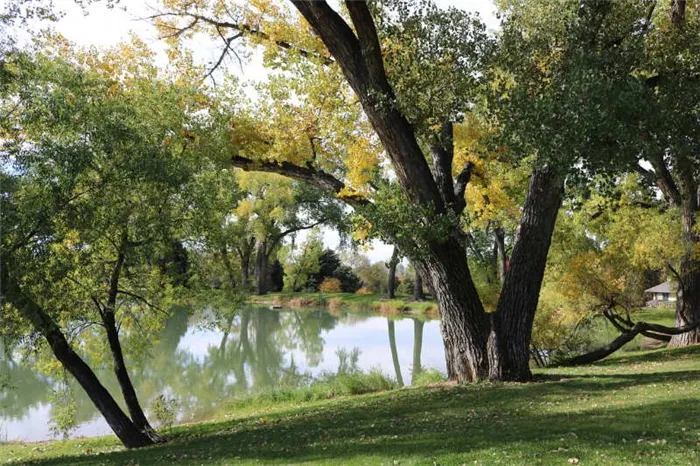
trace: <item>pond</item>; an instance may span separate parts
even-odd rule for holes
[[[322,310],[273,310],[265,308],[247,308],[220,325],[204,325],[185,311],[176,312],[169,318],[155,345],[141,361],[129,363],[130,372],[144,407],[148,408],[153,400],[162,395],[175,401],[178,412],[178,422],[201,420],[213,415],[221,404],[229,398],[258,393],[329,372],[337,372],[343,352],[359,351],[358,368],[364,371],[376,368],[394,379],[401,379],[407,385],[411,383],[414,366],[445,371],[444,356],[438,321],[411,317],[396,319],[366,314],[329,312]],[[61,382],[45,376],[15,361],[0,347],[0,441],[39,441],[54,438],[50,422],[61,402]],[[76,428],[71,434],[72,438],[110,434],[110,429],[80,388],[74,390]],[[115,396],[120,399],[116,381],[107,367],[97,372],[99,377]],[[398,374],[393,358],[392,341],[398,358]]]

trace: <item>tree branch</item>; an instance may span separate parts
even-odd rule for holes
[[[185,11],[169,12],[159,13],[143,18],[151,20],[167,17],[187,17],[192,18],[192,22],[182,28],[174,28],[173,34],[164,37],[177,37],[195,26],[200,22],[214,26],[217,30],[224,29],[232,29],[251,37],[274,44],[283,49],[293,51],[306,58],[320,61],[324,65],[328,66],[334,63],[333,59],[315,52],[301,48],[285,40],[273,39],[270,35],[263,31],[244,23],[237,23],[219,20],[199,14]]]
[[[327,173],[308,165],[304,167],[287,162],[279,162],[257,161],[240,156],[233,156],[232,161],[233,165],[246,171],[257,171],[275,173],[311,184],[332,193],[337,194],[344,190],[346,187],[342,181]],[[349,204],[355,207],[359,207],[369,205],[370,201],[358,194],[344,194],[340,199]]]
[[[466,188],[470,180],[472,172],[473,164],[469,161],[463,168],[456,178],[454,190],[455,202],[455,209],[457,213],[461,213],[466,206],[465,194]]]

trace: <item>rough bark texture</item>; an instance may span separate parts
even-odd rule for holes
[[[682,238],[684,249],[684,254],[681,260],[679,283],[679,292],[676,311],[676,320],[675,325],[679,328],[700,321],[700,261],[697,256],[697,248],[700,244],[700,236],[696,232],[696,217],[698,213],[697,184],[691,179],[686,180],[682,187]],[[700,343],[700,327],[691,331],[673,336],[669,343],[669,347],[680,347]]]
[[[445,348],[446,365],[449,378],[461,383],[487,379],[489,374],[487,351],[486,345],[489,327],[488,320],[466,263],[466,252],[461,243],[453,237],[444,242],[431,245],[431,250],[422,262],[434,290],[440,313],[441,320],[440,325]]]
[[[401,371],[396,343],[395,330],[395,323],[392,319],[387,319],[388,325],[388,331],[389,341],[392,358],[393,363],[398,385],[402,387],[404,386],[404,382]]]
[[[35,329],[43,335],[55,356],[65,369],[76,379],[115,434],[126,448],[137,448],[154,444],[150,437],[142,432],[122,410],[108,391],[101,383],[93,371],[71,347],[55,321],[35,302],[22,292],[18,284],[4,275],[3,280],[3,296],[32,324]]]
[[[490,375],[491,379],[522,381],[529,380],[532,376],[529,365],[530,355],[529,351],[532,328],[552,236],[563,195],[563,179],[555,172],[547,168],[535,169],[532,176],[511,261],[511,265],[507,272],[497,307],[496,312],[491,315],[492,329],[489,339]]]

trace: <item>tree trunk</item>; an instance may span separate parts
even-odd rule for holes
[[[423,291],[423,281],[420,273],[418,269],[415,269],[415,277],[413,285],[413,296],[412,298],[414,302],[423,301],[425,297]]]
[[[263,240],[264,241],[258,241],[256,245],[256,259],[255,268],[256,290],[256,295],[264,295],[267,293],[268,275],[268,268],[269,256],[267,248],[267,242]]]
[[[433,242],[429,244],[430,249],[422,261],[422,265],[435,293],[435,298],[439,306],[441,331],[445,348],[446,365],[449,379],[462,383],[487,379],[489,375],[487,351],[487,342],[489,331],[488,319],[472,279],[466,259],[466,253],[461,242],[452,237],[441,243]]]
[[[413,350],[412,373],[412,384],[416,383],[416,378],[422,371],[421,357],[422,351],[422,347],[424,323],[422,320],[417,319],[413,319],[414,325],[414,339]]]
[[[499,281],[502,285],[505,280],[505,275],[507,271],[507,257],[505,247],[505,234],[503,228],[499,227],[495,229],[495,238],[496,260],[497,261],[496,266]]]
[[[700,260],[697,254],[697,248],[700,244],[700,236],[696,232],[696,216],[698,212],[698,202],[695,192],[695,183],[689,181],[682,187],[682,239],[684,247],[684,254],[681,261],[680,271],[678,300],[676,304],[676,327],[678,328],[700,321]],[[700,327],[688,332],[673,336],[669,343],[669,347],[680,347],[700,343]]]
[[[404,383],[401,371],[398,355],[396,344],[395,331],[395,322],[387,317],[388,327],[388,331],[390,348],[395,372],[398,384],[402,387],[404,386]]]
[[[533,325],[552,235],[563,196],[563,180],[553,171],[547,168],[540,168],[535,170],[531,178],[528,192],[511,261],[497,306],[496,312],[491,315],[491,334],[489,338],[490,378],[497,380],[524,381],[530,380],[532,376],[529,365],[530,355],[529,349]]]
[[[398,248],[395,246],[392,253],[392,256],[389,263],[387,265],[388,269],[387,286],[387,295],[389,299],[395,299],[396,281],[396,271],[399,261]]]
[[[152,440],[140,430],[122,410],[108,391],[101,383],[93,371],[71,347],[55,321],[35,302],[21,291],[17,284],[4,275],[3,280],[4,289],[3,293],[5,297],[27,320],[31,322],[34,328],[43,335],[55,356],[65,369],[73,375],[96,407],[104,417],[110,427],[125,447],[130,448],[137,448],[154,444]]]
[[[148,421],[142,409],[137,395],[126,367],[113,313],[109,312],[105,312],[103,316],[103,321],[106,331],[109,345],[113,360],[113,369],[118,382],[130,416],[134,425],[146,435],[155,443],[160,443],[164,441],[162,437],[157,434]]]
[[[250,254],[243,254],[241,257],[241,285],[244,291],[250,289]]]
[[[155,443],[160,443],[164,441],[150,425],[142,409],[126,367],[115,318],[117,297],[122,269],[126,259],[126,252],[128,245],[128,238],[126,230],[124,230],[116,260],[110,278],[106,306],[98,309],[106,332],[107,338],[113,361],[113,369],[132,421],[137,427]]]

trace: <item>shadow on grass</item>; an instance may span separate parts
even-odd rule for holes
[[[700,403],[680,388],[668,399],[659,400],[665,383],[700,384],[700,370],[642,374],[560,375],[558,382],[399,390],[378,395],[347,398],[316,407],[294,409],[257,418],[196,425],[177,429],[167,445],[134,451],[123,451],[93,456],[73,456],[30,463],[44,465],[137,464],[144,465],[229,464],[239,461],[257,461],[265,464],[314,462],[343,464],[352,459],[360,464],[377,463],[380,458],[401,458],[420,463],[432,464],[439,457],[441,464],[472,462],[496,451],[511,459],[503,464],[527,464],[548,459],[559,465],[574,454],[582,460],[588,455],[604,455],[607,462],[592,464],[654,464],[654,460],[634,460],[633,455],[655,455],[659,448],[653,439],[664,439],[664,464],[673,464],[674,455],[678,456],[680,464],[700,464],[695,444],[697,433],[681,429],[680,422],[692,429],[700,428]],[[605,398],[634,386],[653,391],[657,398],[635,399],[618,406]],[[699,354],[698,347],[682,353]]]

